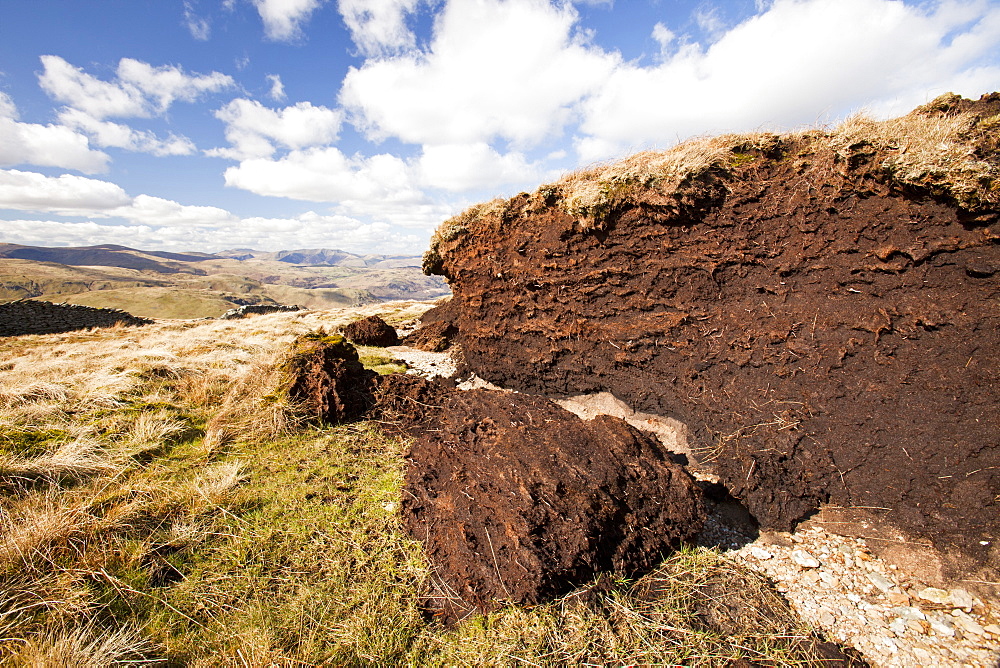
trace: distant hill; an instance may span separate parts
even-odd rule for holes
[[[53,248],[0,243],[0,302],[29,298],[119,308],[144,317],[187,318],[214,317],[237,305],[267,303],[299,304],[308,308],[342,307],[396,299],[432,299],[450,293],[443,279],[422,275],[419,256],[359,255],[335,249],[312,249],[265,252],[248,249],[233,249],[214,254],[147,251],[115,245]]]
[[[215,255],[240,260],[270,260],[305,266],[375,267],[421,267],[421,256],[375,255],[377,254],[359,255],[340,250],[330,249],[305,249],[270,252],[247,249],[231,249],[216,253]]]

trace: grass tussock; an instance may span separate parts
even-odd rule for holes
[[[356,313],[325,312],[229,322],[163,323],[136,330],[1,339],[0,401],[0,665],[467,665],[663,664],[722,665],[741,657],[774,665],[808,665],[812,655],[802,640],[807,632],[779,614],[777,626],[758,623],[724,629],[709,624],[704,601],[723,595],[711,582],[738,582],[740,592],[754,589],[731,574],[739,570],[715,552],[701,550],[680,553],[647,579],[586,588],[551,604],[530,609],[508,608],[448,630],[425,618],[418,605],[431,577],[421,547],[403,533],[398,512],[408,444],[367,422],[331,427],[298,423],[281,398],[280,362],[297,336],[324,327],[329,331],[357,317]],[[410,318],[425,306],[381,306],[383,317]],[[361,351],[369,366],[391,365],[375,351]],[[758,597],[745,606],[765,610]]]

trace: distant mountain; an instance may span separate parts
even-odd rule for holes
[[[396,268],[421,266],[421,256],[387,255],[370,254],[359,255],[336,249],[309,249],[287,250],[272,252],[241,248],[221,251],[215,255],[240,260],[268,260],[303,266],[320,266]]]
[[[177,273],[180,269],[158,262],[155,258],[184,262],[198,262],[214,258],[210,255],[189,253],[184,254],[154,251],[142,251],[122,246],[112,245],[102,245],[83,247],[48,247],[26,246],[14,244],[0,244],[0,258],[20,259],[55,263],[72,266],[104,266],[153,271],[161,273]]]
[[[275,261],[302,266],[319,266],[396,268],[421,266],[421,256],[389,255],[368,254],[360,255],[336,249],[305,249],[270,252],[251,249],[230,249],[213,254],[196,252],[178,253],[159,251],[148,251],[110,244],[80,247],[42,247],[0,243],[0,257],[58,263],[71,266],[108,266],[171,273],[184,270],[156,261],[160,259],[178,262],[200,262],[219,259]]]

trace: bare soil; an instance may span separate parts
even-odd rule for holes
[[[691,443],[700,461],[713,463],[725,484],[764,527],[789,529],[828,502],[842,507],[875,509],[910,535],[982,568],[980,579],[1000,563],[1000,260],[1000,225],[996,211],[966,212],[941,192],[897,188],[884,172],[880,154],[858,147],[848,156],[790,137],[767,152],[750,152],[729,170],[701,175],[703,190],[667,213],[659,201],[637,199],[615,211],[604,229],[585,230],[553,200],[539,207],[537,196],[520,195],[439,244],[440,268],[455,294],[448,307],[467,368],[496,385],[538,394],[612,393],[636,409],[677,419],[689,426]],[[986,115],[1000,113],[1000,95],[976,103]]]
[[[353,322],[344,327],[344,335],[355,344],[359,345],[385,347],[398,345],[400,341],[396,330],[376,314]]]
[[[379,408],[386,424],[416,437],[410,453],[402,504],[403,523],[411,535],[424,542],[428,558],[435,571],[436,586],[424,603],[446,621],[459,619],[476,610],[487,613],[505,603],[536,604],[565,593],[604,572],[630,576],[651,571],[669,553],[700,530],[704,517],[701,495],[692,477],[670,459],[657,440],[617,418],[602,416],[586,422],[542,397],[484,390],[464,391],[411,376],[393,375],[379,380]]]

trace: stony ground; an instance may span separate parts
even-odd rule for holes
[[[930,586],[914,570],[888,562],[876,555],[866,539],[839,535],[813,521],[792,532],[755,532],[720,511],[713,515],[698,542],[719,547],[742,563],[768,576],[802,619],[818,628],[827,639],[855,648],[874,666],[968,666],[994,668],[1000,664],[1000,601],[984,601],[962,587],[942,588]],[[413,374],[454,377],[457,365],[448,353],[428,353],[401,346],[388,349],[394,356],[407,362]],[[463,381],[461,387],[484,387],[490,384],[474,378]]]

